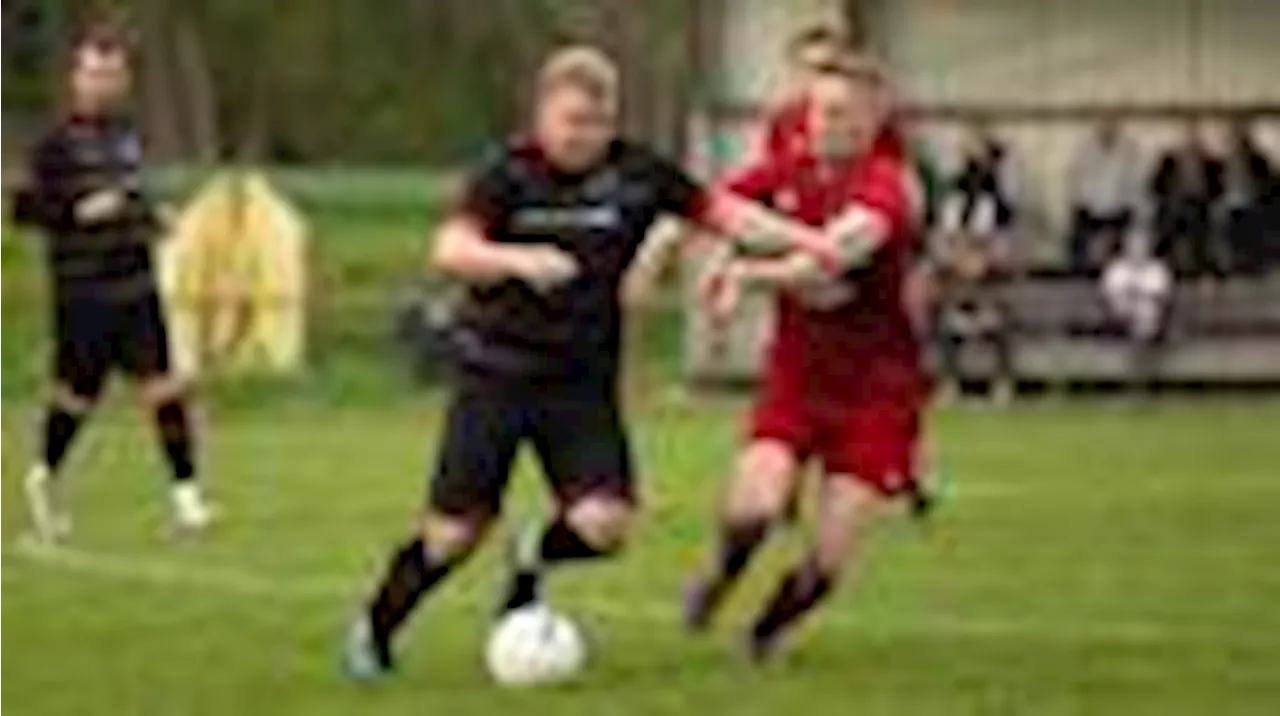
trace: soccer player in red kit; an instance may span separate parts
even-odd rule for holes
[[[806,460],[819,460],[824,473],[816,538],[805,559],[787,574],[749,633],[752,657],[767,657],[791,624],[824,598],[839,575],[857,556],[865,534],[886,499],[905,490],[910,476],[924,391],[916,336],[901,297],[919,225],[922,192],[898,142],[883,133],[877,100],[883,77],[871,67],[830,68],[813,81],[808,100],[809,151],[802,156],[766,158],[738,171],[727,181],[732,189],[824,230],[844,248],[842,266],[823,265],[795,251],[764,258],[735,257],[703,288],[710,312],[730,311],[744,285],[769,285],[778,291],[777,330],[768,356],[765,381],[752,418],[750,441],[741,453],[722,513],[720,543],[710,569],[695,581],[687,596],[686,619],[691,628],[704,628],[772,526],[780,519]]]

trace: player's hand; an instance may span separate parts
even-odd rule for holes
[[[732,262],[708,267],[699,277],[697,291],[700,304],[714,327],[722,327],[730,319],[740,303],[742,291],[742,281]]]
[[[517,278],[539,291],[547,291],[562,285],[579,275],[580,267],[576,259],[569,253],[550,245],[521,246],[521,252],[513,268]]]
[[[103,222],[119,216],[124,210],[128,202],[128,196],[124,191],[116,188],[109,188],[95,191],[77,201],[73,207],[74,218],[80,224],[94,224]]]

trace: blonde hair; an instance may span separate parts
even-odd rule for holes
[[[619,71],[615,62],[602,50],[590,45],[573,45],[553,52],[544,62],[538,74],[537,83],[539,95],[563,87],[571,87],[581,90],[596,99],[613,103],[617,101],[619,82]]]

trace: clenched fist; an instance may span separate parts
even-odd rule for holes
[[[77,223],[90,225],[104,222],[119,216],[126,206],[128,198],[123,190],[112,188],[96,190],[75,202],[73,209],[75,219]]]
[[[515,276],[539,292],[551,290],[564,284],[576,277],[580,272],[579,263],[572,255],[556,247],[548,245],[535,245],[522,248],[514,268]]]

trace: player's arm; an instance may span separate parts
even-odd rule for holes
[[[132,217],[129,213],[135,204],[129,192],[122,188],[95,178],[87,179],[77,171],[71,145],[72,140],[55,131],[38,144],[32,155],[30,171],[31,181],[17,208],[19,217],[55,232],[91,227],[104,223]]]
[[[68,153],[59,134],[55,132],[41,140],[35,147],[31,155],[27,184],[20,190],[15,203],[15,218],[21,223],[31,223],[56,232],[74,226],[74,205],[86,192],[78,191],[74,183],[74,177],[69,175],[70,163]]]
[[[519,279],[539,289],[550,288],[565,282],[577,275],[579,266],[572,256],[551,245],[530,245],[504,244],[491,240],[477,218],[463,213],[458,213],[446,219],[436,232],[432,256],[432,266],[445,275],[470,283],[495,283],[510,279]]]
[[[906,225],[923,217],[923,191],[911,170],[894,162],[883,162],[871,171],[867,180],[855,186],[843,211],[829,221],[823,230],[824,237],[835,249],[835,260],[821,261],[810,252],[792,251],[775,258],[761,259],[740,258],[735,263],[735,278],[743,282],[788,287],[800,287],[867,266],[881,250],[897,236],[904,236]]]
[[[839,260],[835,248],[820,230],[777,214],[752,198],[770,193],[770,187],[778,178],[776,168],[765,161],[740,170],[720,186],[706,188],[689,178],[677,168],[661,161],[657,166],[662,208],[666,211],[678,215],[711,232],[732,241],[746,253],[765,254],[795,250],[811,254],[824,263]]]
[[[659,220],[647,234],[625,274],[620,289],[620,297],[624,307],[635,308],[646,305],[651,301],[663,277],[674,263],[688,232],[696,230],[678,220],[668,217]]]
[[[892,220],[872,207],[855,202],[829,223],[823,231],[826,238],[836,250],[834,257],[825,261],[809,251],[792,250],[770,257],[736,256],[730,261],[725,270],[728,278],[747,286],[781,288],[799,288],[826,280],[867,264],[875,254],[892,237],[893,227]]]
[[[431,257],[431,266],[445,275],[469,283],[495,283],[510,279],[522,280],[539,289],[551,288],[572,278],[578,273],[578,265],[571,255],[549,244],[510,244],[494,241],[491,237],[493,230],[505,220],[510,211],[506,175],[500,162],[493,162],[467,183],[458,205],[436,231]]]

